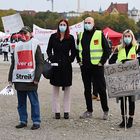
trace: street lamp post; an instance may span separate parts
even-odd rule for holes
[[[77,11],[79,14],[80,10],[80,0],[77,0]]]
[[[52,13],[54,10],[54,0],[48,0],[46,1],[51,1],[52,5]]]

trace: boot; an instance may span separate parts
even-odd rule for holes
[[[60,117],[60,113],[55,113],[55,119],[60,119],[61,115]]]
[[[122,116],[122,121],[119,125],[120,128],[124,128],[125,126],[125,118],[126,117]],[[127,122],[127,116],[126,118],[126,124]]]
[[[64,114],[64,119],[69,119],[69,114],[70,113],[66,112]]]
[[[129,117],[128,122],[126,126],[127,128],[131,128],[133,124],[133,118],[131,117]]]
[[[21,123],[15,126],[17,129],[23,128],[28,126],[27,125],[26,123],[25,123]]]

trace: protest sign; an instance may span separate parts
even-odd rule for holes
[[[19,31],[24,25],[21,17],[19,13],[15,14],[9,16],[6,16],[2,17],[2,21],[4,28],[4,30],[6,34],[10,34],[14,33],[19,32]]]
[[[73,35],[75,40],[77,40],[77,36],[79,33],[84,31],[84,22],[82,20],[82,22],[75,24],[69,27],[70,29],[70,34]]]
[[[0,95],[13,95],[14,93],[14,91],[11,85],[7,85],[5,88],[0,91]]]
[[[33,27],[33,34],[34,38],[38,40],[39,42],[39,44],[41,48],[42,53],[46,53],[47,48],[49,39],[51,35],[52,34],[56,32],[56,30],[46,29],[41,28],[38,26],[34,24]]]
[[[140,72],[139,67],[138,60],[131,60],[133,61],[129,61],[123,64],[121,63],[116,64],[108,65],[105,66],[105,71],[106,83],[109,97],[111,98],[116,97],[126,96],[140,94]]]

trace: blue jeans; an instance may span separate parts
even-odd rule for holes
[[[17,107],[20,119],[20,122],[25,123],[27,123],[28,116],[27,109],[27,97],[28,95],[31,105],[31,118],[33,122],[33,124],[40,124],[41,120],[40,119],[40,110],[38,96],[37,91],[17,91],[18,105],[18,107]]]

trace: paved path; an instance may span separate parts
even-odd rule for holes
[[[38,91],[39,95],[41,112],[41,119],[42,121],[40,130],[32,131],[31,132],[30,128],[32,124],[30,117],[30,105],[28,100],[28,108],[29,118],[28,127],[24,129],[18,130],[13,126],[18,124],[17,104],[17,100],[16,93],[12,96],[6,96],[0,95],[0,140],[140,140],[140,101],[136,101],[136,114],[134,120],[134,126],[126,131],[123,129],[118,128],[118,124],[120,123],[121,119],[120,113],[119,104],[116,103],[115,99],[109,99],[109,103],[110,111],[109,120],[107,121],[102,120],[102,112],[100,102],[96,101],[93,101],[93,105],[94,109],[93,116],[91,119],[79,119],[79,115],[85,110],[85,102],[83,92],[83,86],[79,69],[74,69],[73,78],[73,84],[71,88],[71,108],[70,119],[68,120],[63,119],[63,110],[62,105],[63,97],[63,93],[60,89],[61,112],[62,118],[58,120],[53,119],[53,114],[51,110],[51,97],[52,87],[49,83],[49,81],[43,78],[40,82]],[[10,64],[10,61],[8,62],[3,61],[3,56],[0,55],[0,89],[4,88],[7,84],[7,77]]]

